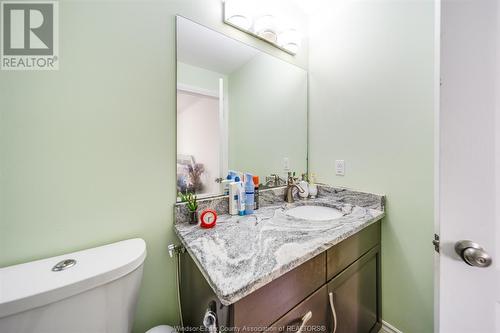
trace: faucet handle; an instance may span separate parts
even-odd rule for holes
[[[288,185],[291,185],[296,184],[299,179],[298,178],[297,176],[296,178],[296,172],[288,172]]]

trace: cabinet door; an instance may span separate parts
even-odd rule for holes
[[[336,321],[336,333],[364,333],[377,332],[380,327],[380,308],[379,275],[380,265],[379,246],[372,249],[338,275],[328,283],[328,294],[333,296],[333,302],[331,312],[335,311],[337,319],[333,321],[334,327]]]
[[[210,286],[198,268],[191,256],[187,253],[181,254],[181,278],[180,283],[181,293],[180,291],[183,320],[185,332],[198,331],[203,327],[203,319],[208,308],[216,313],[217,319],[217,323],[219,327],[228,327],[229,323],[229,307],[222,305]]]
[[[302,328],[302,333],[330,333],[329,322],[330,322],[329,315],[330,315],[328,301],[327,286],[325,285],[319,289],[291,310],[269,327],[267,329],[267,333],[292,333],[290,332],[296,333],[305,318],[306,320]],[[309,317],[305,316],[310,313]]]

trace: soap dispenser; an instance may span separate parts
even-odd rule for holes
[[[307,181],[307,176],[304,172],[304,174],[302,174],[302,178],[298,185],[298,186],[303,190],[298,192],[299,196],[301,199],[305,199],[308,198],[309,194],[309,185]]]

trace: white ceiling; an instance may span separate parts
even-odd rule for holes
[[[177,59],[178,61],[227,75],[239,68],[253,57],[261,52],[254,48],[226,36],[182,17],[178,17],[177,24]]]

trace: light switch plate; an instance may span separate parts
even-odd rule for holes
[[[345,161],[343,160],[336,160],[335,163],[335,169],[336,175],[340,176],[344,176],[345,174]]]
[[[284,157],[283,160],[283,168],[285,172],[288,171],[290,171],[290,162],[288,157]]]

